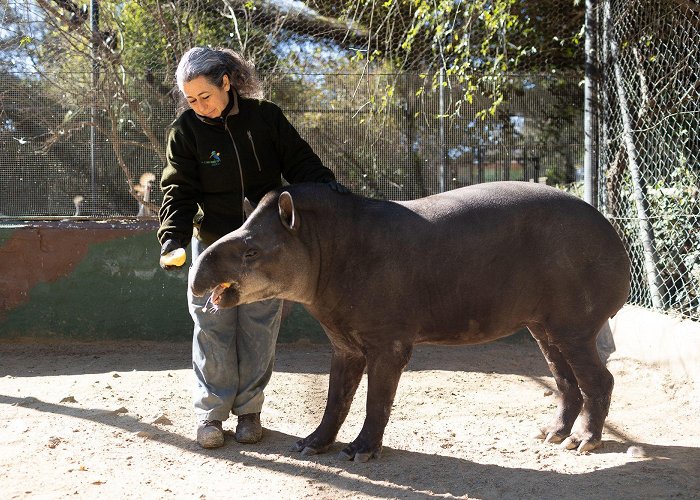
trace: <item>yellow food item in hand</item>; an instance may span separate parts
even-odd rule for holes
[[[178,248],[165,254],[160,257],[160,263],[165,266],[173,266],[180,267],[185,263],[186,259],[186,252],[184,248]]]

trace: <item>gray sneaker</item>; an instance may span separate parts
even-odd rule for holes
[[[238,416],[238,422],[235,433],[236,442],[248,444],[256,443],[261,440],[263,432],[260,420],[260,413],[251,413]]]
[[[199,423],[197,430],[197,441],[200,446],[208,449],[221,447],[224,443],[224,435],[221,420],[206,420]]]

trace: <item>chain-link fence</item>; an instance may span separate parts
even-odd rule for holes
[[[2,0],[0,10],[0,218],[126,217],[153,216],[160,203],[158,180],[164,164],[164,134],[177,109],[171,82],[179,56],[193,45],[231,46],[254,61],[265,82],[265,96],[278,103],[325,163],[354,191],[376,198],[409,199],[469,184],[505,179],[545,182],[578,190],[584,164],[583,51],[580,34],[584,19],[583,3],[572,0],[478,0],[474,2],[433,1],[426,11],[424,2],[270,1],[199,0],[77,3],[67,0]],[[692,0],[593,1],[597,22],[599,114],[597,133],[598,201],[625,239],[632,256],[634,283],[630,302],[699,318],[698,151],[695,136],[698,100],[698,3]]]
[[[598,5],[598,48],[600,67],[600,100],[601,104],[599,138],[602,170],[599,182],[601,208],[614,223],[627,244],[633,263],[633,286],[629,302],[647,307],[676,312],[693,319],[700,319],[700,144],[697,134],[700,124],[700,4],[690,0],[645,1],[637,0],[606,0]]]

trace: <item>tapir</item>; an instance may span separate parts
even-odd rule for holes
[[[398,382],[416,344],[479,344],[502,338],[526,327],[539,345],[556,382],[558,405],[551,423],[541,428],[540,439],[584,452],[599,447],[611,400],[613,377],[600,359],[595,343],[599,330],[627,302],[630,286],[630,263],[624,245],[607,219],[591,205],[554,187],[527,182],[509,181],[474,185],[410,201],[386,201],[335,192],[322,184],[296,184],[267,193],[243,225],[206,249],[190,268],[189,285],[193,295],[208,295],[214,307],[229,307],[275,297],[300,303],[320,322],[330,341],[332,352],[327,403],[320,425],[291,448],[306,455],[326,452],[334,442],[365,370],[367,374],[366,417],[359,435],[340,452],[341,457],[362,462],[379,456]]]

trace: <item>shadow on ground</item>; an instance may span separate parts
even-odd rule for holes
[[[193,454],[227,461],[287,475],[307,477],[309,482],[338,490],[385,498],[457,496],[489,499],[512,498],[608,498],[612,487],[617,499],[629,498],[693,498],[699,491],[700,449],[674,446],[657,446],[641,443],[647,453],[646,459],[633,459],[625,465],[581,474],[572,474],[480,463],[459,458],[385,448],[381,459],[362,464],[343,460],[336,455],[343,445],[337,442],[327,454],[308,457],[287,450],[299,437],[267,429],[263,441],[254,446],[241,445],[229,438],[224,447],[214,450],[201,450],[190,438],[138,420],[130,415],[118,415],[98,409],[82,409],[42,401],[35,398],[17,398],[0,394],[0,405],[19,405],[43,412],[50,412],[87,420],[129,432],[146,432],[155,440]],[[629,443],[607,440],[605,447],[593,453],[623,453]],[[669,478],[673,479],[673,489],[669,490]],[[645,481],[640,482],[640,472]]]

